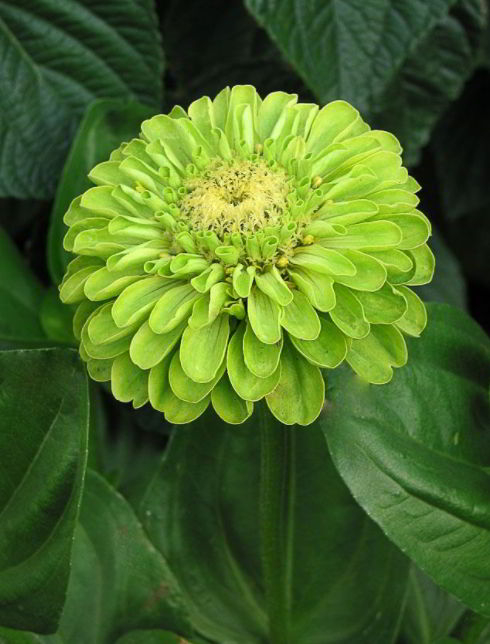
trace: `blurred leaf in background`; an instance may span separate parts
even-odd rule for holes
[[[2,160],[0,175],[0,196],[50,198],[53,194],[73,135],[85,108],[97,97],[137,99],[158,110],[162,99],[163,58],[160,34],[152,0],[127,0],[122,3],[117,0],[72,0],[68,2],[54,2],[50,0],[1,0],[0,5],[0,115],[0,153]]]

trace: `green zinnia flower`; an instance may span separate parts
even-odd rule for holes
[[[324,402],[324,381],[320,368],[336,368],[344,359],[366,381],[380,385],[392,379],[392,368],[406,364],[407,351],[403,333],[418,337],[427,322],[424,305],[408,286],[430,282],[435,261],[426,243],[431,231],[428,219],[417,210],[419,186],[402,165],[400,144],[391,133],[371,130],[352,106],[341,100],[324,106],[297,103],[297,96],[275,91],[262,101],[252,86],[225,88],[213,101],[206,96],[191,104],[187,113],[179,107],[142,123],[140,138],[123,144],[89,174],[95,186],[73,201],[66,215],[65,249],[76,253],[61,284],[61,300],[79,304],[73,324],[92,379],[111,382],[114,397],[140,407],[148,401],[172,423],[186,423],[200,416],[210,403],[225,422],[241,423],[252,414],[253,402],[264,398],[272,413],[285,424],[309,424],[318,416]]]

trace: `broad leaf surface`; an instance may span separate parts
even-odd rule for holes
[[[38,349],[0,352],[0,452],[2,456],[2,467],[0,471],[0,612],[0,625],[48,633],[56,630],[64,602],[69,573],[73,538],[80,502],[86,458],[88,422],[88,396],[85,372],[76,352],[68,349]]]
[[[467,309],[467,292],[465,280],[458,259],[446,244],[439,232],[433,230],[433,234],[428,243],[434,253],[436,260],[436,267],[433,279],[429,284],[419,287],[413,289],[424,301],[434,301],[446,303],[463,309]]]
[[[43,290],[40,284],[7,234],[0,227],[0,342],[7,343],[41,341],[45,336],[39,317],[39,309],[43,296]]]
[[[48,237],[48,264],[53,282],[56,284],[60,283],[68,263],[73,256],[63,249],[63,238],[67,231],[63,218],[72,200],[94,184],[86,177],[91,169],[98,163],[109,159],[109,154],[124,141],[128,141],[138,135],[142,121],[152,116],[155,111],[135,101],[99,100],[90,104],[81,122],[67,158],[56,192],[55,200],[52,212]]]
[[[73,570],[68,589],[68,597],[58,633],[63,642],[81,644],[103,644],[113,641],[128,631],[140,628],[160,628],[177,632],[182,635],[188,635],[190,630],[182,603],[176,589],[176,585],[161,554],[150,543],[133,511],[126,501],[100,476],[89,470],[87,478],[73,552]]]
[[[258,643],[267,642],[268,617],[265,612],[263,582],[260,570],[258,509],[260,456],[258,427],[255,415],[238,429],[227,426],[208,413],[201,419],[176,431],[160,469],[156,471],[140,506],[140,515],[150,537],[168,560],[180,584],[196,629],[208,638],[219,641]],[[397,630],[406,586],[407,562],[359,508],[334,470],[320,431],[311,427],[303,430],[290,430],[292,439],[287,487],[291,505],[284,508],[284,530],[289,554],[285,562],[288,592],[290,597],[290,640],[296,644],[391,643]]]
[[[353,103],[369,121],[395,132],[405,149],[407,162],[416,160],[417,149],[428,140],[430,130],[450,100],[457,95],[476,61],[480,36],[484,26],[484,8],[479,0],[410,0],[314,0],[310,2],[287,0],[278,3],[271,0],[244,0],[247,6],[322,103],[341,98]],[[459,15],[449,16],[449,10],[457,6]]]
[[[53,0],[0,0],[0,82],[2,89],[0,96],[0,152],[2,159],[0,174],[0,195],[47,198],[52,196],[74,132],[86,106],[96,98],[134,98],[158,108],[161,100],[163,59],[153,0],[105,0],[72,0],[68,2]]]
[[[465,611],[465,606],[439,587],[428,577],[413,565],[409,577],[409,587],[406,606],[401,630],[406,644],[433,644],[434,640],[447,636],[452,630]]]
[[[348,369],[339,369],[331,375],[329,391],[329,412],[324,419],[323,427],[334,462],[356,499],[394,542],[440,585],[477,612],[490,617],[490,414],[488,392],[490,377],[490,343],[481,328],[460,310],[445,305],[431,304],[429,308],[429,323],[421,338],[408,341],[409,364],[396,372],[391,383],[379,387],[365,384]]]

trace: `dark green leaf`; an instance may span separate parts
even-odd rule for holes
[[[83,500],[73,553],[73,570],[68,589],[68,597],[58,633],[65,644],[106,644],[129,631],[140,628],[157,628],[168,629],[185,636],[191,631],[174,581],[161,554],[152,546],[128,503],[100,476],[89,470]]]
[[[433,304],[429,307],[429,323],[421,338],[408,341],[409,364],[397,371],[391,383],[379,387],[363,383],[349,369],[339,369],[331,375],[329,391],[330,410],[323,424],[331,453],[338,469],[357,500],[393,541],[441,586],[479,613],[490,616],[490,414],[488,392],[490,377],[490,344],[485,334],[474,321],[461,311],[446,305]]]
[[[46,292],[43,298],[39,314],[42,327],[47,337],[57,342],[68,344],[77,344],[73,332],[73,308],[63,304],[59,297],[59,292],[57,287],[51,287]]]
[[[53,282],[59,284],[72,255],[63,249],[63,238],[67,231],[63,218],[72,200],[93,185],[86,176],[97,163],[107,160],[111,152],[124,141],[128,141],[138,135],[142,121],[152,116],[154,110],[134,101],[128,102],[113,100],[97,100],[90,105],[81,122],[65,164],[60,182],[57,188],[48,237],[48,264]]]
[[[3,457],[0,473],[0,625],[48,633],[56,630],[65,599],[74,531],[79,508],[87,449],[88,401],[86,375],[76,352],[68,349],[41,349],[37,350],[0,352],[0,452]]]
[[[43,295],[42,287],[26,265],[22,257],[13,243],[5,232],[0,227],[0,341],[10,343],[36,341],[42,340],[45,336],[39,318],[39,309]]]
[[[145,631],[142,630],[138,631],[134,631],[125,635],[117,640],[116,644],[184,644],[184,641],[178,636],[171,633],[160,630],[147,630]]]
[[[52,196],[68,148],[78,122],[86,106],[96,98],[134,98],[156,107],[160,105],[162,88],[161,78],[163,63],[159,32],[152,0],[105,0],[72,0],[68,3],[51,0],[1,0],[0,5],[0,56],[2,63],[0,74],[0,148],[2,159],[0,175],[0,195],[48,197]]]
[[[427,142],[430,130],[450,100],[456,97],[476,61],[480,37],[484,24],[484,8],[479,0],[410,0],[316,0],[308,2],[289,0],[279,3],[268,0],[245,0],[246,5],[300,74],[322,103],[341,98],[353,103],[367,119],[395,133],[404,145],[407,162],[414,162],[419,147]],[[454,15],[448,15],[452,6],[456,9]]]
[[[453,305],[463,309],[467,309],[467,304],[466,283],[462,274],[460,265],[456,257],[446,244],[441,236],[437,231],[433,231],[433,234],[429,241],[429,245],[434,253],[436,260],[436,267],[433,280],[429,284],[413,288],[421,298],[426,301],[437,301]]]
[[[434,640],[449,635],[465,610],[465,606],[440,588],[428,577],[413,565],[409,577],[410,581],[406,607],[402,625],[402,633],[406,644],[433,644]]]
[[[140,515],[150,537],[171,564],[191,611],[194,627],[210,639],[251,644],[267,641],[268,617],[266,613],[259,550],[259,495],[260,445],[256,414],[238,429],[231,428],[209,413],[200,420],[176,430],[161,468],[157,470],[140,506]],[[406,560],[386,539],[354,502],[334,469],[319,430],[312,427],[303,430],[289,429],[289,475],[286,489],[291,505],[284,508],[283,527],[288,555],[284,563],[290,600],[290,641],[296,644],[322,644],[329,642],[358,644],[378,642],[389,644],[396,634],[406,583]]]

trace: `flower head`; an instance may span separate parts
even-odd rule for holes
[[[238,86],[221,91],[213,101],[206,96],[191,104],[187,113],[179,107],[143,122],[140,137],[115,149],[109,160],[96,166],[88,176],[96,185],[74,200],[64,218],[69,227],[64,248],[75,253],[60,288],[63,302],[79,304],[73,323],[82,355],[94,380],[110,381],[115,398],[141,406],[148,401],[174,423],[186,423],[200,416],[210,403],[225,422],[242,423],[252,412],[254,402],[264,398],[273,414],[285,424],[309,424],[318,416],[324,401],[324,382],[320,369],[337,367],[344,359],[365,380],[379,385],[392,379],[392,368],[406,364],[407,352],[403,334],[418,336],[426,324],[426,308],[409,287],[429,282],[435,262],[426,242],[431,232],[427,218],[417,210],[419,186],[402,165],[398,140],[387,132],[371,130],[352,106],[340,100],[319,109],[317,105],[297,103],[297,96],[275,91],[262,101],[252,86]]]

